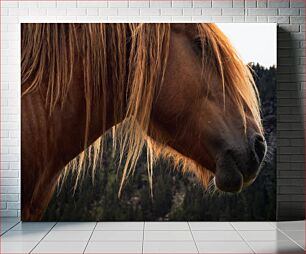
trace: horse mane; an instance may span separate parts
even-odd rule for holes
[[[207,186],[211,177],[210,173],[195,162],[170,148],[165,144],[156,142],[147,135],[148,131],[151,111],[155,95],[163,82],[168,57],[170,38],[170,24],[22,24],[21,59],[21,81],[22,95],[41,89],[46,90],[45,103],[46,108],[51,116],[56,106],[64,104],[68,93],[71,88],[75,61],[81,59],[84,72],[84,90],[86,113],[85,144],[84,151],[76,158],[67,165],[63,175],[70,170],[76,171],[76,185],[84,174],[86,162],[93,164],[93,171],[103,148],[103,136],[86,149],[89,129],[91,119],[90,110],[96,99],[102,100],[102,118],[106,119],[106,99],[109,94],[106,84],[112,84],[114,100],[114,118],[119,119],[123,114],[125,119],[121,124],[113,127],[112,131],[114,138],[113,147],[119,150],[120,155],[119,164],[125,159],[119,193],[120,194],[128,176],[134,172],[136,164],[144,147],[147,149],[147,159],[149,180],[152,192],[153,165],[159,157],[163,157],[171,160],[185,172],[193,172],[202,183]],[[198,24],[197,28],[204,47],[208,43],[215,57],[215,67],[222,79],[224,95],[232,96],[238,105],[246,127],[245,109],[250,110],[261,131],[261,123],[258,102],[258,96],[250,70],[242,62],[226,37],[214,24]],[[202,59],[203,69],[207,67],[207,58],[203,52]]]

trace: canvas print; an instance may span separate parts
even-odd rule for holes
[[[21,122],[22,155],[21,178],[22,221],[170,221],[275,220],[276,114],[276,24],[150,23],[81,23],[62,24],[24,23],[21,27]]]

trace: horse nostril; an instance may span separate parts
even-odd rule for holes
[[[252,151],[256,159],[259,164],[261,163],[265,155],[266,151],[266,143],[264,137],[258,134],[255,134],[254,139],[253,137],[253,142]]]

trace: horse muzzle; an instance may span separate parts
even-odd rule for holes
[[[258,134],[254,134],[250,140],[247,149],[228,149],[220,154],[217,160],[216,167],[214,182],[216,187],[220,190],[226,192],[232,192],[234,193],[239,192],[245,188],[253,183],[256,179],[261,169],[262,162],[263,162],[266,154],[267,148],[266,142],[264,138]],[[247,152],[241,152],[241,150],[245,151]]]

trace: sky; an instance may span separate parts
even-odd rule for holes
[[[259,64],[265,67],[276,66],[277,60],[277,29],[276,24],[250,24],[234,23],[228,24],[222,23],[218,23],[219,28],[225,33],[232,43],[240,56],[246,64],[250,62],[260,63]]]

